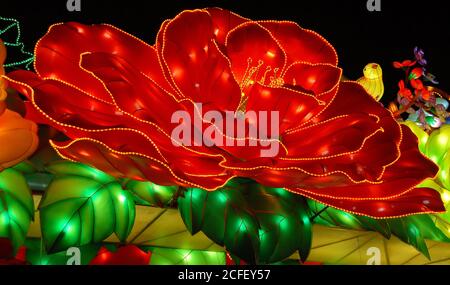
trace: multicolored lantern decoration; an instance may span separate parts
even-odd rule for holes
[[[235,177],[246,177],[266,186],[280,188],[348,212],[379,218],[390,218],[426,212],[442,212],[443,206],[440,197],[431,189],[414,187],[422,181],[435,175],[437,167],[420,154],[414,143],[414,136],[405,126],[400,127],[389,111],[370,98],[362,86],[354,81],[341,81],[342,69],[337,66],[338,56],[333,46],[318,34],[289,21],[254,21],[223,9],[210,8],[184,11],[162,25],[154,46],[150,45],[111,25],[85,25],[73,22],[53,25],[36,46],[35,72],[19,70],[8,74],[8,85],[27,97],[30,103],[27,116],[64,132],[67,141],[52,141],[52,146],[64,158],[93,166],[113,176],[153,182],[159,185],[176,185],[216,191],[225,187]],[[221,113],[238,110],[249,112],[278,112],[281,119],[278,136],[271,141],[281,147],[273,157],[261,157],[262,144],[251,146],[257,138],[239,135],[227,136],[225,129],[217,133],[217,140],[230,140],[234,142],[197,146],[192,137],[183,143],[171,135],[177,126],[171,122],[172,114],[186,109],[190,118],[196,118],[195,103],[202,103],[208,109]],[[202,121],[202,129],[218,126],[212,122]],[[58,46],[57,51],[46,46]],[[193,124],[185,123],[192,130]]]
[[[37,123],[63,134],[50,140],[47,148],[61,156],[62,161],[50,161],[36,171],[49,176],[39,188],[44,194],[39,203],[39,244],[32,250],[61,257],[68,248],[96,245],[94,253],[82,264],[150,264],[150,253],[129,243],[144,244],[136,239],[161,218],[177,208],[183,234],[203,233],[205,237],[228,251],[235,264],[276,264],[297,254],[301,262],[306,262],[312,247],[313,224],[379,232],[388,239],[392,234],[430,258],[425,239],[441,242],[449,241],[432,218],[445,211],[450,197],[447,190],[450,161],[446,153],[450,145],[447,135],[420,133],[419,138],[425,145],[417,146],[414,127],[399,124],[392,114],[405,111],[392,104],[387,110],[378,102],[384,91],[381,66],[373,63],[366,66],[363,77],[357,81],[344,81],[334,47],[318,34],[287,21],[253,21],[223,9],[210,8],[185,11],[162,24],[154,45],[150,45],[111,25],[85,25],[73,22],[53,25],[36,46],[35,72],[16,70],[0,77],[5,99],[6,85],[26,97],[26,120],[4,106],[0,116],[0,180],[7,186],[0,189],[0,236],[11,238],[16,249],[24,239],[34,213],[34,201],[29,188],[32,175],[23,173],[22,164],[11,167],[31,154],[37,146]],[[281,118],[276,142],[280,149],[270,157],[262,157],[263,145],[250,143],[261,138],[216,132],[215,137],[244,143],[197,145],[195,141],[179,141],[174,136],[173,114],[184,109],[193,121],[182,121],[195,130],[196,103],[221,114],[231,111],[277,112]],[[430,74],[414,65],[424,63],[423,52],[416,50],[417,61],[396,62],[394,66],[407,69],[408,78],[399,82],[401,107],[411,107],[411,99],[440,102],[424,83]],[[152,264],[165,264],[168,259],[190,264],[216,259],[225,262],[224,253],[194,253],[189,249],[168,253],[159,249],[153,251]],[[137,208],[143,206],[164,208],[141,231],[135,227]],[[102,241],[115,237],[119,247],[105,245],[91,262]],[[41,254],[30,254],[41,264],[53,263]],[[201,119],[201,129],[216,127],[218,123]],[[12,240],[9,229],[13,220],[20,228]],[[135,228],[137,235],[129,238]],[[438,128],[436,122],[426,122]],[[32,165],[38,155],[30,159]]]

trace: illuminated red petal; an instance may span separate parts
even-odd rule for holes
[[[81,65],[91,72],[103,82],[120,109],[140,119],[152,122],[157,124],[169,133],[175,125],[171,123],[171,117],[174,112],[181,110],[183,106],[177,103],[173,95],[161,88],[156,82],[140,73],[124,59],[107,53],[93,53],[84,55],[82,59]]]
[[[64,130],[64,125],[74,125],[78,127],[89,129],[96,128],[108,128],[120,126],[123,122],[122,115],[113,104],[106,102],[72,87],[62,82],[51,79],[43,80],[33,73],[25,71],[17,71],[9,74],[8,80],[11,87],[28,97],[34,110],[32,116],[41,118],[39,121],[54,125],[54,120],[62,124],[58,125]],[[30,107],[26,110],[32,110]]]
[[[168,23],[163,34],[163,41],[161,49],[161,55],[169,71],[174,84],[182,95],[196,102],[214,106],[215,110],[235,110],[238,106],[240,99],[240,89],[232,74],[229,61],[221,52],[214,40],[214,30],[211,18],[206,11],[199,10],[183,12]]]
[[[285,21],[260,21],[259,23],[269,30],[281,45],[286,52],[288,59],[288,65],[297,62],[322,63],[328,63],[333,65],[337,65],[338,61],[337,53],[330,43],[320,35],[313,31],[301,28],[297,23]]]
[[[323,157],[328,157],[350,152],[355,152],[362,148],[368,139],[377,132],[381,131],[381,127],[376,123],[377,118],[364,114],[353,114],[351,115],[345,115],[302,129],[286,133],[283,137],[283,141],[289,150],[288,158],[317,159]]]
[[[233,72],[239,82],[251,74],[251,68],[258,68],[250,79],[256,82],[262,81],[263,84],[272,76],[278,71],[278,75],[283,71],[286,65],[286,56],[285,52],[268,30],[257,23],[253,22],[246,22],[229,32],[225,43],[227,54],[231,61]]]
[[[382,131],[377,133],[371,138],[366,141],[363,149],[354,154],[333,159],[334,167],[327,163],[326,171],[331,171],[339,169],[343,170],[356,180],[360,180],[364,177],[372,181],[377,180],[383,172],[386,166],[396,161],[400,155],[399,148],[401,137],[400,127],[389,111],[385,109],[369,95],[366,92],[361,85],[351,82],[344,82],[340,84],[339,90],[332,103],[327,106],[325,111],[311,121],[307,126],[334,119],[343,115],[363,114],[378,119],[378,126],[375,130],[382,129]],[[315,166],[316,170],[314,168],[306,167],[313,173],[323,172],[319,166]],[[344,170],[350,166],[352,169],[350,174],[350,169]]]
[[[157,81],[165,87],[169,88],[163,78],[155,49],[142,41],[110,25],[95,25],[89,26],[77,23],[54,24],[48,32],[38,43],[36,47],[36,69],[40,76],[55,78],[68,82],[97,97],[104,100],[110,100],[109,96],[105,91],[102,85],[96,79],[86,72],[79,68],[80,55],[85,52],[105,52],[117,55],[125,58],[140,71]]]
[[[65,158],[90,165],[105,172],[116,177],[121,177],[147,181],[151,181],[160,185],[179,185],[193,187],[191,186],[207,189],[216,189],[224,185],[231,177],[230,175],[218,175],[214,172],[209,176],[207,172],[201,176],[191,175],[187,175],[182,171],[178,171],[162,161],[135,154],[130,154],[123,152],[114,151],[107,147],[102,143],[98,141],[90,139],[79,139],[69,142],[52,142],[53,147]],[[203,170],[207,171],[205,166]]]
[[[417,90],[421,90],[424,89],[424,86],[421,80],[417,79],[414,79],[409,82],[411,82],[411,86],[415,89]]]
[[[279,155],[286,155],[286,150],[279,141],[279,136],[277,131],[273,132],[271,130],[271,114],[269,113],[266,119],[261,119],[256,112],[247,112],[246,115],[242,114],[243,119],[234,121],[234,127],[231,129],[225,128],[225,129],[219,140],[220,144],[216,144],[212,149],[219,153],[223,153],[227,160],[224,164],[227,164],[231,161],[237,162],[241,161],[245,161],[249,162],[262,157],[273,157]],[[217,123],[214,125],[217,127]]]
[[[423,68],[417,67],[418,68],[414,68],[411,72],[409,76],[410,79],[416,79],[420,78],[423,74]]]
[[[187,112],[191,119],[190,124],[194,123],[195,118],[201,119],[195,111],[193,104],[188,101],[184,101],[180,102],[167,92],[159,87],[155,82],[139,73],[123,59],[108,54],[100,53],[93,53],[83,57],[82,65],[87,69],[93,72],[104,84],[121,109],[139,119],[155,124],[163,129],[168,136],[162,136],[150,126],[137,122],[131,123],[134,127],[140,129],[149,135],[164,148],[169,147],[167,152],[171,153],[172,143],[168,138],[178,123],[172,122],[172,116],[175,112],[180,111]],[[214,151],[209,150],[204,146],[194,146],[194,137],[192,137],[188,147],[195,150],[208,153],[214,153]],[[209,124],[203,122],[202,127],[205,129]],[[192,128],[191,124],[188,128]]]
[[[52,144],[56,151],[66,158],[72,160],[89,165],[108,173],[116,177],[124,177],[139,180],[148,180],[151,176],[153,182],[162,185],[172,185],[177,181],[175,179],[161,161],[153,160],[141,156],[133,155],[124,155],[113,151],[100,142],[90,139],[80,139],[70,142],[53,142]]]
[[[288,129],[296,127],[308,121],[322,110],[324,103],[317,100],[314,96],[283,87],[270,87],[259,84],[255,84],[255,87],[251,88],[246,107],[246,111],[253,111],[257,112],[264,111],[268,112],[275,111],[279,112],[279,134],[283,134]]]
[[[398,196],[410,191],[424,180],[435,176],[439,168],[431,161],[423,156],[419,151],[417,145],[417,139],[407,127],[402,126],[403,138],[400,149],[402,154],[400,158],[393,164],[387,167],[383,174],[379,183],[361,183],[355,184],[347,180],[347,182],[341,180],[340,184],[334,186],[328,183],[324,185],[313,183],[303,185],[303,192],[313,193],[315,195],[322,196],[334,199],[356,198],[361,199],[380,199]],[[372,157],[382,156],[382,153],[372,153]]]
[[[396,61],[394,63],[393,61],[393,65],[395,68],[399,68],[398,69],[403,67],[401,63]]]
[[[328,64],[319,64],[301,63],[297,62],[288,67],[283,77],[285,84],[292,88],[307,92],[316,96],[316,97],[331,98],[336,94],[342,73],[341,69]]]
[[[239,25],[245,22],[249,21],[249,20],[234,13],[228,10],[223,9],[214,7],[215,8],[207,8],[206,10],[210,15],[212,19],[214,31],[215,36],[217,41],[220,46],[224,45],[227,34],[233,29]]]
[[[124,152],[135,152],[160,159],[170,161],[181,173],[188,172],[198,175],[200,170],[209,175],[223,175],[224,169],[218,165],[222,159],[220,156],[210,156],[216,154],[218,150],[210,150],[203,145],[189,147],[193,150],[174,145],[170,137],[170,130],[164,134],[154,125],[150,125],[136,120],[123,114],[113,106],[102,102],[58,81],[50,80],[41,80],[31,72],[16,72],[10,76],[28,82],[31,86],[25,86],[15,82],[11,82],[13,86],[28,96],[36,103],[29,109],[33,111],[33,115],[38,121],[52,126],[62,131],[69,137],[73,139],[86,138],[98,140],[114,150]],[[144,82],[137,82],[129,81],[135,84],[144,84]],[[171,122],[169,117],[166,125]],[[133,80],[132,77],[126,79]],[[206,157],[200,153],[205,153]]]
[[[439,192],[432,189],[424,188],[418,188],[394,199],[384,200],[352,200],[332,199],[304,193],[298,192],[308,197],[335,208],[356,214],[377,218],[389,218],[402,217],[406,215],[410,215],[428,213],[440,213],[445,212],[445,208],[442,202]]]
[[[296,62],[288,67],[283,77],[285,84],[296,87],[296,86],[315,95],[323,93],[335,88],[339,82],[342,73],[341,69],[331,65],[325,64],[315,64]]]
[[[377,123],[375,118],[367,116],[361,121],[359,126],[364,130],[359,136],[349,127],[343,131],[356,140],[351,152],[321,157],[316,157],[314,160],[284,161],[280,164],[285,167],[296,166],[316,175],[323,175],[335,172],[342,172],[355,181],[360,181],[367,180],[375,182],[380,180],[387,166],[396,161],[400,155],[398,145],[400,142],[400,131],[398,125],[392,123],[392,117],[387,117],[383,118]],[[325,141],[317,140],[315,144],[318,150],[326,153],[332,149],[331,145],[337,146],[329,141]],[[293,139],[291,144],[286,142],[286,145],[291,145],[290,153],[295,153]],[[341,122],[345,125],[351,123],[353,115],[348,118],[347,122]],[[339,137],[337,132],[337,136],[331,142],[338,144],[346,141],[334,141]],[[301,137],[301,131],[292,138]],[[352,145],[347,139],[347,147]],[[312,135],[313,138],[320,135]],[[336,133],[339,129],[340,128],[336,128]],[[364,133],[364,137],[360,136]],[[299,148],[303,147],[300,144]],[[330,130],[331,133],[335,132]]]

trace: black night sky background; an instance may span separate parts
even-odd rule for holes
[[[392,67],[392,61],[413,58],[413,49],[416,45],[422,48],[429,63],[428,70],[435,75],[440,83],[437,87],[450,92],[450,10],[447,6],[446,1],[436,0],[409,1],[405,0],[381,0],[381,12],[369,12],[366,7],[367,0],[258,0],[208,0],[128,0],[124,1],[98,0],[81,0],[81,12],[69,12],[66,8],[66,0],[49,1],[41,0],[30,1],[4,0],[0,6],[0,16],[17,18],[21,23],[23,38],[28,50],[32,51],[34,44],[47,30],[50,25],[57,22],[76,21],[88,24],[101,23],[110,23],[150,43],[154,43],[157,31],[164,19],[171,18],[184,9],[211,7],[220,7],[229,9],[248,18],[257,19],[289,20],[299,23],[302,27],[314,30],[329,40],[338,52],[340,65],[344,70],[344,74],[351,79],[356,79],[362,76],[362,69],[368,62],[376,62],[382,65],[385,84],[385,94],[382,101],[386,103],[394,99],[397,91],[397,81],[404,77],[402,72]]]

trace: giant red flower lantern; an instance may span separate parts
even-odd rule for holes
[[[8,75],[9,85],[29,97],[27,117],[61,130],[70,140],[51,142],[57,152],[65,158],[89,164],[116,176],[151,181],[164,185],[176,184],[189,187],[197,187],[213,191],[221,187],[234,177],[248,177],[266,186],[282,188],[346,211],[374,217],[390,217],[445,210],[438,192],[430,189],[415,187],[425,179],[436,175],[438,167],[419,153],[416,138],[407,127],[399,125],[388,111],[370,97],[358,83],[342,80],[336,51],[323,37],[292,22],[282,21],[252,21],[220,8],[183,12],[162,24],[154,45],[150,45],[110,25],[86,25],[71,23],[53,25],[36,46],[35,72],[17,71]],[[263,157],[259,154],[263,146],[249,144],[255,137],[230,137],[222,133],[223,139],[245,141],[245,145],[189,144],[175,140],[171,135],[176,125],[171,122],[171,116],[182,109],[194,117],[199,115],[194,103],[202,103],[203,111],[279,111],[279,152],[274,157]],[[218,122],[204,119],[200,125],[217,127]]]

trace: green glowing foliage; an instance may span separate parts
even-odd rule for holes
[[[212,240],[223,247],[228,251],[249,263],[267,264],[283,260],[292,255],[295,251],[299,251],[302,260],[306,260],[311,246],[312,230],[306,201],[301,197],[290,193],[282,189],[267,188],[250,181],[237,179],[230,182],[224,187],[212,192],[190,187],[178,200],[179,210],[184,223],[192,234],[202,231]]]
[[[180,249],[176,249],[155,247],[150,249],[152,253],[151,258],[150,265],[225,265],[226,261],[225,252],[204,251],[198,250]]]
[[[404,242],[409,244],[413,246],[430,260],[430,255],[427,246],[425,242],[426,239],[438,241],[443,242],[450,242],[446,235],[438,228],[436,226],[432,219],[429,215],[415,215],[406,217],[387,220],[391,229],[392,233],[399,238]]]
[[[337,226],[350,229],[359,230],[367,230],[374,231],[378,232],[388,239],[391,235],[390,229],[388,224],[385,220],[369,218],[370,217],[355,215],[351,214],[334,208],[328,207],[320,203],[313,200],[308,200],[308,204],[312,212],[312,216],[314,217],[314,223],[315,223],[327,226]]]
[[[128,180],[123,187],[130,191],[134,194],[136,203],[143,205],[149,206],[166,207],[172,202],[172,198],[178,189],[178,186],[162,186],[155,184],[151,182],[144,182],[132,180]]]
[[[135,206],[133,196],[129,191],[124,191],[117,180],[101,171],[85,165],[64,161],[52,163],[47,170],[55,175],[39,205],[42,234],[47,252],[57,252],[73,246],[78,246],[102,241],[114,233],[121,241],[125,241],[132,229],[135,217]]]
[[[40,239],[27,239],[25,244],[26,248],[26,255],[27,261],[33,265],[74,265],[71,259],[75,255],[71,250],[65,251],[61,251],[56,253],[48,254],[46,253],[44,248],[42,248],[42,244]],[[75,250],[79,250],[80,265],[88,265],[91,260],[95,257],[101,246],[100,244],[91,244],[79,247]]]
[[[419,144],[419,148],[423,154],[430,158],[434,162],[438,165],[440,169],[435,180],[429,179],[427,180],[417,187],[425,187],[434,189],[440,193],[447,212],[442,214],[438,214],[430,217],[434,220],[436,226],[450,238],[450,175],[450,151],[449,153],[450,145],[450,125],[444,125],[439,129],[434,131],[429,135],[417,126],[415,123],[407,121],[405,123],[413,132],[418,138]]]
[[[391,235],[395,235],[404,242],[413,246],[428,258],[430,257],[425,240],[428,239],[441,242],[448,242],[450,241],[444,233],[438,228],[433,220],[433,216],[424,214],[392,219],[375,219],[367,217],[355,215],[332,208],[311,200],[307,200],[312,212],[317,214],[313,222],[327,226],[336,226],[344,228],[359,230],[369,230],[378,232],[388,239]]]
[[[450,191],[442,187],[434,181],[429,179],[419,185],[418,187],[424,187],[433,189],[439,192],[441,195],[442,200],[447,211],[441,214],[435,214],[430,216],[436,226],[450,239]]]
[[[34,204],[31,192],[22,173],[16,170],[9,168],[0,172],[0,237],[5,237],[10,239],[15,250],[24,243],[30,224],[34,216]]]
[[[412,122],[408,121],[403,124],[408,126],[418,138],[420,151],[434,162],[441,168],[438,174],[437,181],[439,183],[446,189],[450,189],[450,151],[449,153],[450,145],[450,125],[443,125],[441,128],[434,131],[429,135],[422,130]]]

